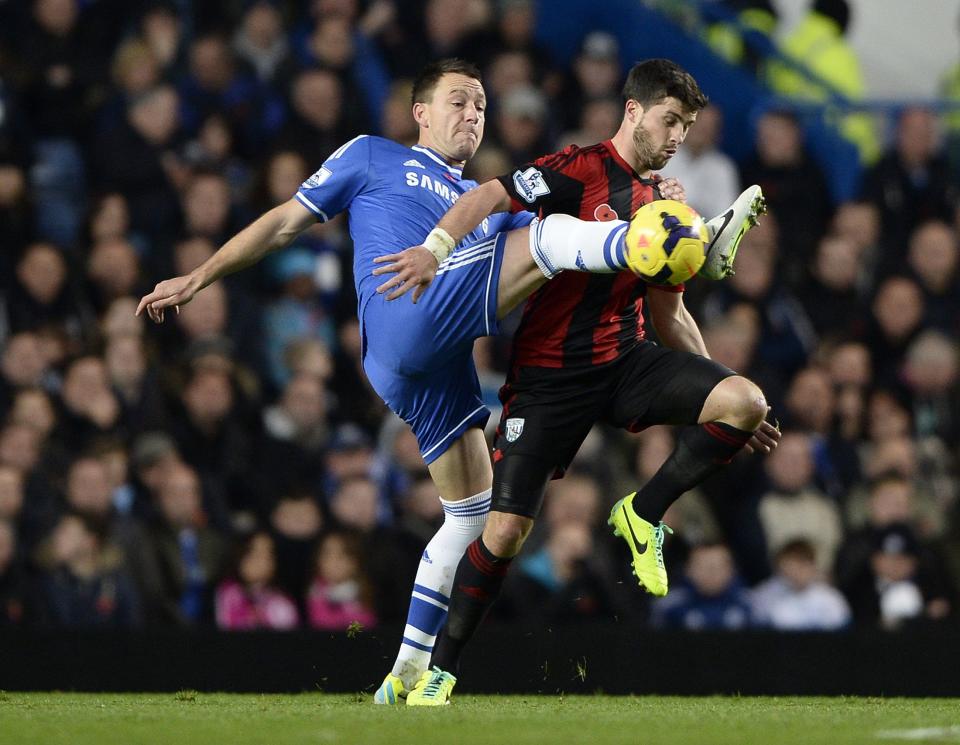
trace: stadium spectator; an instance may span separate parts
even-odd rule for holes
[[[184,184],[188,174],[186,165],[179,154],[182,143],[181,125],[179,115],[180,100],[175,89],[168,84],[161,84],[143,93],[128,103],[124,121],[119,127],[98,131],[96,144],[92,151],[93,177],[95,185],[102,191],[115,191],[125,195],[130,209],[131,227],[136,231],[154,237],[153,243],[158,244],[165,238],[178,232],[180,216],[177,190]]]
[[[958,201],[957,181],[951,173],[947,159],[938,137],[936,115],[929,109],[918,107],[907,107],[899,116],[893,143],[874,166],[865,172],[862,179],[862,197],[879,207],[882,223],[883,264],[888,267],[901,265],[910,234],[915,227],[929,220],[951,220]]]
[[[806,101],[829,101],[835,95],[857,103],[865,96],[865,85],[860,62],[852,46],[845,38],[850,22],[850,5],[847,0],[814,0],[804,17],[780,42],[780,50],[791,61],[805,68],[813,77],[807,76],[784,64],[771,63],[766,73],[771,87],[779,94]],[[843,117],[837,125],[841,135],[857,147],[861,162],[870,165],[879,157],[880,146],[874,124],[869,115],[853,113]]]
[[[936,330],[925,330],[911,343],[906,352],[904,366],[901,373],[911,397],[916,436],[921,437],[934,436],[947,443],[954,443],[960,440],[960,398],[957,385],[960,354],[957,344],[953,339]]]
[[[224,115],[237,138],[237,152],[252,156],[279,124],[281,103],[278,95],[260,85],[253,74],[239,65],[226,39],[216,34],[206,34],[192,40],[189,51],[189,72],[178,85],[182,123],[187,134],[196,134],[205,118],[214,112]]]
[[[317,67],[335,72],[345,90],[356,92],[345,103],[345,122],[352,131],[369,131],[371,124],[379,123],[383,115],[383,105],[389,90],[389,77],[376,46],[371,44],[364,34],[352,24],[350,19],[341,15],[327,15],[319,16],[300,53],[304,65]]]
[[[122,555],[106,540],[101,532],[79,516],[69,513],[61,517],[38,551],[37,562],[41,569],[34,609],[39,624],[48,627],[70,629],[102,628],[107,629],[135,628],[143,623],[140,599],[123,566]]]
[[[280,296],[266,307],[263,314],[263,343],[266,349],[272,383],[279,389],[289,380],[284,360],[287,346],[296,339],[307,338],[319,339],[329,348],[335,348],[336,340],[334,322],[325,312],[319,301],[314,277],[318,269],[317,256],[307,248],[291,247],[276,257],[273,263],[274,274],[282,288]]]
[[[301,612],[301,617],[305,617],[305,593],[313,568],[313,556],[317,540],[325,525],[325,518],[316,499],[309,492],[291,492],[280,497],[272,504],[264,505],[269,512],[269,524],[274,543],[277,566],[277,583],[290,597],[294,598]]]
[[[20,72],[24,107],[29,117],[31,134],[34,139],[34,168],[30,171],[33,201],[37,207],[36,216],[38,237],[65,247],[72,246],[81,226],[86,183],[82,136],[92,117],[94,103],[99,96],[106,77],[106,63],[111,47],[111,39],[99,38],[105,30],[104,24],[83,22],[81,4],[76,2],[52,2],[48,0],[33,2],[29,20],[15,40],[18,59],[23,61]]]
[[[535,64],[528,54],[519,50],[507,50],[493,57],[487,68],[486,83],[485,87],[491,103],[494,107],[506,98],[509,93],[519,88],[535,87]]]
[[[258,0],[250,3],[232,40],[232,48],[238,59],[250,66],[262,84],[282,85],[291,77],[293,64],[290,57],[290,49],[285,30],[283,16],[276,4],[267,0]]]
[[[5,298],[5,311],[10,330],[14,332],[45,329],[51,329],[66,336],[75,347],[83,341],[90,318],[88,310],[75,292],[74,283],[69,274],[70,267],[64,253],[51,243],[31,243],[24,251],[15,268],[15,277]]]
[[[94,312],[99,315],[116,299],[138,294],[143,289],[140,282],[141,269],[138,256],[134,245],[122,238],[103,239],[93,245],[87,259],[86,274],[89,285],[88,297],[92,300]]]
[[[215,617],[217,627],[226,630],[253,630],[257,629],[288,630],[296,627],[300,621],[294,601],[275,585],[276,561],[272,537],[266,532],[257,532],[245,539],[240,547],[235,564],[227,579],[218,585],[215,595]]]
[[[314,375],[302,373],[290,379],[277,403],[263,410],[263,438],[257,449],[260,468],[265,474],[262,491],[316,488],[323,480],[324,455],[330,439],[327,394],[322,379]]]
[[[344,120],[344,92],[340,80],[335,73],[328,70],[315,68],[302,71],[292,81],[290,93],[292,109],[274,142],[274,148],[297,151],[311,168],[318,167],[330,153],[351,137],[352,130],[348,128]]]
[[[851,618],[849,606],[841,593],[823,580],[821,571],[817,567],[815,550],[812,544],[802,538],[785,543],[775,556],[776,575],[753,589],[751,595],[758,624],[783,631],[832,631],[842,629],[849,625]]]
[[[94,200],[90,209],[86,228],[85,243],[92,246],[104,241],[114,239],[119,240],[126,239],[135,247],[138,257],[142,259],[150,255],[150,240],[143,234],[132,231],[129,205],[125,195],[114,192],[108,192]]]
[[[314,573],[307,592],[308,622],[313,629],[348,631],[359,628],[366,629],[376,626],[377,618],[373,603],[373,589],[363,567],[364,543],[357,535],[347,531],[332,531],[321,537],[317,546],[314,565]]]
[[[739,578],[730,552],[723,543],[711,544],[702,544],[693,548],[687,563],[684,576],[666,597],[656,599],[653,604],[650,622],[654,628],[696,631],[719,630],[733,631],[748,628],[756,624],[750,597]]]
[[[146,9],[140,20],[140,33],[159,63],[165,78],[172,79],[183,73],[186,60],[184,23],[172,5],[160,1]]]
[[[381,525],[381,502],[380,491],[376,483],[367,476],[354,475],[341,480],[337,488],[331,495],[329,503],[330,514],[336,527],[357,533],[361,538],[367,571],[374,588],[373,607],[378,618],[384,622],[401,620],[405,611],[404,602],[407,588],[411,587],[418,557],[400,554],[401,540],[395,528]]]
[[[559,103],[558,109],[566,128],[576,127],[578,114],[589,101],[609,97],[619,98],[620,89],[623,79],[618,41],[612,34],[601,31],[591,31],[584,36],[578,53],[571,65],[572,73],[569,77]]]
[[[837,338],[852,335],[862,335],[865,325],[863,306],[858,285],[861,256],[857,243],[839,236],[827,234],[818,242],[811,272],[800,293],[804,308],[816,332],[821,339]]]
[[[250,430],[241,415],[237,389],[229,371],[201,368],[192,372],[184,385],[178,406],[172,414],[168,427],[186,461],[193,466],[204,481],[217,482],[222,486],[227,500],[227,508],[232,511],[252,509],[256,501],[251,482],[251,470],[254,464],[253,451],[256,433]]]
[[[813,485],[815,470],[811,437],[805,433],[787,431],[784,435],[779,446],[765,462],[772,488],[760,501],[759,512],[771,557],[775,557],[788,542],[802,538],[814,546],[817,569],[825,575],[832,568],[836,552],[844,535],[841,516],[836,504]]]
[[[955,337],[960,333],[960,321],[956,312],[960,304],[960,276],[957,271],[960,260],[960,250],[956,233],[947,223],[937,220],[920,224],[912,233],[909,244],[908,259],[909,266],[924,295],[925,316],[923,322],[924,327],[933,327]]]
[[[896,388],[900,383],[900,370],[908,347],[918,333],[925,313],[924,297],[916,281],[902,276],[892,276],[880,284],[873,299],[867,333],[865,339],[871,350],[877,382],[885,386]]]
[[[568,521],[548,527],[548,534],[541,548],[527,552],[519,559],[517,570],[505,588],[505,603],[523,620],[545,625],[609,617],[619,615],[616,600],[616,593],[609,564],[599,560],[594,551],[595,539],[589,525],[579,522]]]
[[[761,115],[756,126],[754,155],[742,166],[740,173],[741,183],[758,184],[762,187],[769,210],[779,229],[779,253],[785,279],[794,288],[805,275],[805,270],[812,262],[812,249],[824,231],[831,215],[831,208],[826,179],[820,168],[812,159],[806,147],[802,130],[796,116],[786,111],[770,110]]]
[[[156,588],[157,608],[151,609],[160,623],[171,626],[209,625],[213,619],[213,591],[225,572],[227,556],[227,541],[219,531],[207,525],[202,506],[201,482],[196,472],[185,464],[176,464],[168,467],[156,493],[157,516],[151,528],[146,549],[155,558],[160,570],[160,585]]]
[[[166,421],[167,412],[156,370],[149,365],[143,340],[139,335],[123,334],[107,341],[104,359],[111,386],[121,408],[122,427],[131,437],[144,431],[162,427]]]
[[[909,526],[894,523],[873,533],[871,551],[867,568],[845,588],[856,625],[860,625],[896,629],[911,621],[922,619],[939,620],[946,618],[952,611],[953,601],[949,588],[943,581],[942,567],[923,563],[921,548]]]
[[[60,402],[62,406],[56,436],[69,452],[80,452],[87,443],[99,437],[123,435],[120,402],[111,387],[106,366],[102,358],[94,355],[86,355],[77,358],[70,363],[64,375]]]
[[[548,148],[549,143],[546,125],[548,112],[546,98],[537,89],[530,87],[516,87],[505,95],[497,109],[496,130],[497,140],[514,163],[523,163],[531,161]]]
[[[15,333],[7,338],[0,361],[0,407],[4,412],[8,411],[17,390],[23,387],[40,387],[46,382],[49,362],[45,357],[44,352],[39,336],[31,332]]]
[[[880,275],[889,269],[880,265],[885,256],[881,244],[881,220],[878,208],[869,201],[858,200],[840,203],[837,207],[830,225],[830,232],[855,243],[860,259],[858,266],[858,288],[862,294],[868,295],[876,283]],[[892,267],[899,271],[899,267]]]

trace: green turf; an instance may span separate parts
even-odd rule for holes
[[[447,745],[551,743],[629,744],[754,745],[889,743],[917,741],[960,743],[960,704],[957,700],[829,698],[693,698],[578,696],[459,696],[452,706],[436,709],[372,706],[367,695],[238,695],[183,692],[176,694],[25,694],[0,692],[0,743],[59,745],[139,745],[290,744],[443,743]]]

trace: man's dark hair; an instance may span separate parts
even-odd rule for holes
[[[412,103],[429,101],[437,84],[443,75],[450,73],[460,74],[481,81],[482,79],[480,70],[475,64],[458,58],[447,58],[430,63],[423,68],[414,80],[412,91]]]
[[[624,102],[634,99],[647,109],[669,97],[677,99],[687,110],[695,112],[704,108],[709,101],[692,76],[676,63],[666,59],[650,59],[634,65],[628,75],[622,93]]]

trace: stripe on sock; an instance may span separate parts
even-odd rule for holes
[[[493,576],[504,576],[508,570],[509,562],[505,562],[501,564],[497,564],[487,558],[483,553],[479,545],[479,539],[471,543],[467,550],[467,555],[472,565],[484,575]]]
[[[608,267],[614,270],[627,268],[621,245],[617,247],[617,259],[622,261],[622,263],[615,262],[613,252],[615,246],[625,234],[629,226],[629,222],[611,231],[605,241],[603,248],[603,258]]]
[[[404,628],[403,637],[425,646],[432,648],[435,642],[437,634],[427,632],[412,626],[408,623]]]
[[[411,597],[411,603],[406,622],[408,626],[415,628],[429,635],[435,636],[439,631],[447,614],[447,607],[436,604],[431,600],[422,598],[415,594]]]
[[[414,584],[413,588],[415,592],[417,592],[427,597],[440,602],[445,605],[449,605],[450,599],[449,597],[436,590],[432,589],[420,584]]]
[[[752,433],[746,433],[728,426],[725,428],[714,422],[707,422],[703,426],[707,433],[724,443],[732,446],[741,447],[747,443],[752,435]],[[734,432],[728,431],[733,429]]]
[[[416,642],[406,637],[402,637],[402,644],[403,644],[428,653],[432,652],[433,648],[432,646],[426,646]]]

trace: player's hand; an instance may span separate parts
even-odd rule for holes
[[[781,433],[778,422],[771,423],[765,420],[760,425],[748,442],[744,449],[748,452],[753,452],[770,453],[777,447],[781,438]]]
[[[157,323],[164,322],[164,308],[173,306],[179,314],[179,306],[188,303],[194,296],[198,290],[198,283],[190,274],[166,280],[157,284],[152,292],[142,298],[135,313],[138,317],[145,309],[150,319]]]
[[[438,264],[435,256],[425,246],[414,246],[406,249],[399,253],[375,257],[374,263],[383,265],[373,270],[372,275],[396,274],[376,288],[378,293],[391,292],[387,296],[388,301],[396,299],[413,289],[412,302],[416,303],[436,276]]]
[[[675,177],[667,177],[657,183],[661,196],[665,199],[673,200],[685,203],[687,199],[685,191],[683,187]]]

